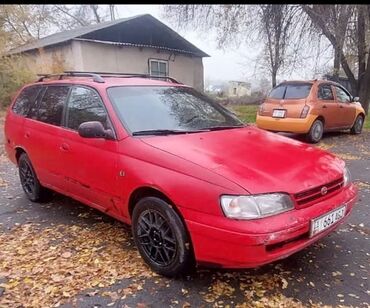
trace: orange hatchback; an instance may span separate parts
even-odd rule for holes
[[[340,84],[326,80],[314,80],[310,81],[286,81],[273,88],[259,109],[256,120],[257,127],[270,131],[306,134],[308,142],[317,143],[322,138],[324,131],[333,131],[349,129],[354,134],[360,134],[365,120],[365,112],[357,98],[352,97],[350,93]]]

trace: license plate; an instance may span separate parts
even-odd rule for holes
[[[279,118],[284,118],[285,116],[286,110],[274,109],[273,111],[273,115],[271,116]]]
[[[315,219],[311,220],[310,233],[310,237],[311,237],[325,230],[340,220],[345,216],[345,211],[346,207],[345,205],[341,207],[323,215]]]

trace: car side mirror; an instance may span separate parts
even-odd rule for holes
[[[353,102],[359,102],[359,97],[354,97],[353,100]]]
[[[81,137],[86,138],[102,138],[106,139],[111,140],[115,139],[114,135],[111,129],[105,129],[100,121],[91,121],[87,122],[82,122],[78,128],[78,132]]]

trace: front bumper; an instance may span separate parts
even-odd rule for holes
[[[253,221],[242,221],[232,220],[224,217],[216,218],[214,216],[198,213],[198,221],[185,220],[190,233],[197,262],[213,266],[228,268],[248,268],[255,267],[285,258],[294,253],[312,244],[332,231],[349,216],[357,198],[357,188],[351,184],[332,197],[308,207]],[[339,207],[346,203],[346,212],[344,218],[326,230],[310,238],[309,233],[311,220]],[[188,213],[186,209],[181,209],[186,217]]]
[[[261,116],[257,114],[256,123],[257,127],[263,129],[271,131],[296,133],[303,134],[308,133],[313,123],[316,118],[317,117],[313,115],[309,115],[305,118],[274,118],[270,116]]]

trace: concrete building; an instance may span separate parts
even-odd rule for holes
[[[203,57],[210,57],[208,55],[196,47],[173,30],[149,14],[146,14],[93,25],[54,34],[12,50],[9,54],[21,54],[25,56],[27,66],[36,73],[56,73],[65,70],[118,73],[135,73],[150,74],[154,76],[170,76],[185,84],[192,86],[199,90],[203,91],[204,86]]]
[[[251,95],[251,84],[246,82],[240,81],[229,81],[227,89],[227,96],[230,97],[240,97],[248,95]]]

